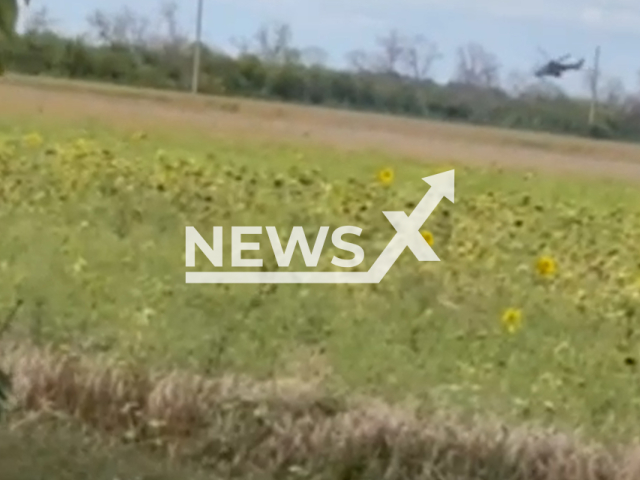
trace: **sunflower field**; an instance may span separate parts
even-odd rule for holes
[[[73,351],[106,353],[127,362],[188,368],[210,374],[233,371],[263,378],[287,374],[320,379],[333,389],[353,389],[398,401],[416,398],[426,409],[446,406],[466,412],[488,412],[509,420],[524,420],[585,429],[602,437],[635,437],[640,409],[640,349],[640,193],[630,187],[602,182],[458,167],[441,163],[416,164],[392,158],[340,153],[326,148],[228,141],[224,139],[180,147],[144,131],[125,135],[106,131],[30,131],[13,128],[4,131],[0,140],[0,317],[20,303],[9,334]],[[213,226],[224,226],[227,243],[229,226],[276,226],[283,244],[293,226],[303,226],[312,246],[320,226],[356,226],[363,229],[357,243],[365,249],[365,262],[356,270],[367,270],[396,232],[381,212],[399,210],[410,213],[429,187],[420,179],[455,167],[456,203],[443,200],[424,225],[422,235],[442,261],[420,263],[408,248],[380,284],[369,285],[185,285],[185,226],[195,226],[207,240]],[[265,234],[259,250],[243,253],[264,259],[264,270],[278,270]],[[335,271],[332,256],[345,257],[327,241],[317,268]],[[298,249],[289,270],[305,268]],[[196,255],[199,270],[211,269],[204,255]]]

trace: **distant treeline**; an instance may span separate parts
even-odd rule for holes
[[[447,84],[437,84],[427,78],[426,66],[437,57],[414,47],[413,56],[400,57],[400,48],[396,59],[386,56],[387,64],[366,62],[364,54],[354,55],[353,68],[345,72],[325,67],[320,60],[310,61],[304,51],[293,48],[287,42],[287,30],[282,27],[270,44],[267,29],[255,37],[262,41],[254,50],[245,42],[240,54],[233,56],[206,46],[202,48],[200,87],[202,93],[260,98],[471,123],[613,139],[640,140],[640,103],[634,96],[601,105],[595,125],[588,125],[589,103],[565,96],[561,91],[531,83],[516,93],[503,89],[491,74],[491,56],[473,44],[459,51],[460,61],[458,76]],[[129,11],[129,30],[121,26],[124,18],[97,12],[90,20],[97,42],[86,37],[68,38],[41,25],[32,27],[13,43],[0,43],[0,53],[8,70],[24,74],[55,76],[165,89],[187,90],[191,84],[193,51],[191,44],[182,37],[156,38],[131,35],[133,22]],[[392,62],[412,57],[416,75],[405,74]],[[464,52],[479,57],[466,64],[475,66],[484,58],[483,70],[464,69]],[[424,65],[417,64],[421,53]],[[423,75],[418,75],[421,66]]]

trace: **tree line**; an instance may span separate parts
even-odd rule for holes
[[[326,66],[326,52],[317,47],[300,48],[294,44],[291,27],[285,24],[267,24],[252,37],[233,40],[238,51],[232,54],[209,45],[202,45],[199,89],[202,93],[259,98],[468,123],[624,140],[640,140],[640,95],[626,93],[622,84],[615,79],[596,78],[596,72],[586,72],[591,87],[597,86],[600,101],[596,123],[587,123],[589,105],[585,100],[572,98],[551,82],[536,80],[525,74],[513,74],[501,79],[502,68],[497,57],[476,42],[461,46],[456,53],[456,70],[449,82],[439,84],[432,79],[433,67],[443,57],[435,42],[423,36],[406,36],[395,30],[378,38],[370,50],[358,50],[348,54],[349,68],[340,70]],[[139,14],[127,8],[114,12],[96,11],[88,18],[88,33],[74,37],[56,31],[55,22],[44,7],[29,16],[23,33],[10,42],[0,43],[0,55],[6,68],[17,73],[102,81],[136,86],[178,90],[189,89],[192,78],[193,43],[179,27],[176,3],[164,3],[155,19]]]

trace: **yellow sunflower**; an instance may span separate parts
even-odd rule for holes
[[[537,260],[536,265],[536,269],[539,275],[544,277],[548,277],[554,275],[557,269],[557,265],[555,261],[552,257],[548,256],[542,256]]]
[[[384,185],[389,185],[393,182],[394,178],[394,173],[392,169],[388,168],[387,168],[378,172],[378,173],[377,177],[379,182]]]
[[[420,232],[422,236],[425,240],[430,246],[433,246],[434,242],[434,238],[432,233],[430,231],[424,230]]]
[[[522,314],[521,310],[513,308],[508,308],[503,314],[501,320],[504,327],[509,333],[513,334],[521,328],[522,324]]]

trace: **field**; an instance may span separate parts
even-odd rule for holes
[[[159,466],[145,456],[162,447],[174,453],[181,478],[254,478],[362,478],[531,479],[636,478],[630,468],[640,411],[639,351],[640,319],[640,147],[228,99],[208,99],[12,77],[0,84],[0,225],[0,316],[8,326],[1,362],[14,377],[14,422],[41,413],[81,424],[140,445],[132,471],[158,472]],[[189,225],[208,235],[213,225],[275,225],[284,243],[292,226],[303,225],[312,246],[319,226],[359,225],[366,269],[395,234],[382,211],[411,211],[429,188],[420,178],[455,168],[456,203],[443,200],[425,224],[423,234],[442,261],[421,263],[407,250],[379,285],[185,285],[184,228]],[[0,448],[17,460],[33,455],[32,442],[3,431]],[[45,451],[84,443],[55,423]],[[277,268],[265,234],[259,254],[269,271]],[[83,456],[94,470],[105,469],[102,451]],[[327,243],[317,267],[330,271],[333,251]],[[566,433],[569,440],[540,433],[548,427]],[[299,270],[303,258],[297,251],[290,269]],[[502,423],[512,432],[506,440],[500,437]],[[200,254],[197,266],[209,269]]]

